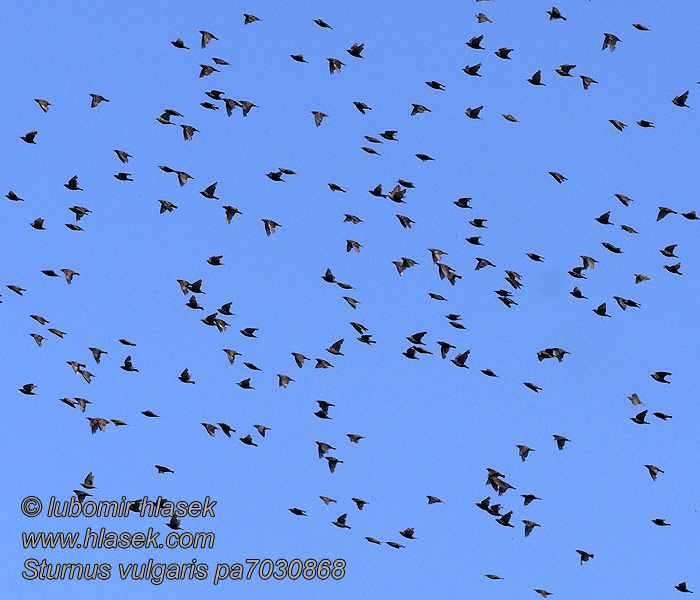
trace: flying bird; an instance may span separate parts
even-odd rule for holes
[[[609,47],[610,51],[613,52],[616,46],[616,43],[622,41],[618,37],[612,34],[608,33],[604,33],[604,39],[602,47],[602,51]]]

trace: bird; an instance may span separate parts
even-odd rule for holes
[[[166,524],[170,529],[175,530],[180,530],[182,529],[181,524],[181,520],[176,517],[175,515],[172,515],[170,519]]]
[[[561,76],[565,76],[572,77],[574,76],[570,74],[570,71],[574,69],[577,65],[567,64],[562,64],[554,70],[557,73]]]
[[[665,473],[663,470],[653,465],[649,464],[645,465],[644,465],[648,470],[651,477],[653,481],[656,481],[658,473]]]
[[[363,102],[357,101],[353,101],[353,103],[359,112],[364,115],[364,113],[365,115],[367,110],[372,110],[372,108]]]
[[[238,102],[238,104],[242,109],[243,115],[245,118],[253,107],[258,107],[258,105],[246,100],[242,100]]]
[[[515,526],[510,523],[510,520],[512,516],[512,511],[509,511],[509,512],[502,515],[497,519],[496,518],[496,522],[503,526],[509,527],[513,527]]]
[[[423,105],[414,103],[413,105],[412,103],[412,111],[410,116],[414,116],[421,113],[427,112],[431,112],[431,110]]]
[[[607,314],[606,311],[606,304],[605,302],[601,304],[596,308],[592,311],[599,316],[612,318],[611,317],[611,315]]]
[[[357,506],[358,510],[362,510],[365,505],[369,503],[368,502],[364,500],[357,498],[351,498],[351,499]]]
[[[567,180],[567,178],[563,175],[557,172],[551,171],[549,173],[558,183],[562,183],[562,182]]]
[[[216,434],[216,430],[219,428],[215,425],[210,424],[212,423],[204,423],[200,424],[206,429],[208,434],[213,438]]]
[[[481,62],[473,66],[467,65],[463,68],[463,70],[467,75],[472,76],[476,76],[481,77],[481,74],[478,72],[481,66]]]
[[[243,443],[247,445],[254,446],[258,446],[253,440],[251,435],[249,433],[245,436],[238,439]]]
[[[185,368],[182,372],[178,378],[181,382],[195,384],[195,381],[192,380],[190,376],[189,372],[187,368]]]
[[[183,136],[185,141],[193,140],[192,139],[195,132],[199,132],[199,130],[194,127],[190,125],[181,124],[180,126],[183,130]]]
[[[286,375],[281,374],[277,374],[278,380],[278,386],[280,387],[287,388],[290,382],[296,381],[292,378]]]
[[[331,523],[333,524],[340,528],[344,528],[351,529],[351,527],[346,524],[347,514],[348,513],[345,513],[341,515],[334,521]]]
[[[325,442],[316,441],[317,446],[318,450],[318,456],[320,460],[331,450],[336,450],[336,448]]]
[[[36,144],[35,139],[36,135],[38,134],[38,130],[33,130],[20,137],[20,139],[21,139],[27,143],[32,144]]]
[[[303,510],[296,507],[292,508],[287,509],[293,514],[297,516],[307,516],[307,513]]]
[[[594,558],[594,554],[581,550],[576,550],[576,551],[580,556],[580,564],[583,564],[583,562],[587,562],[590,559]]]
[[[118,155],[117,156],[122,163],[128,163],[130,158],[133,158],[133,156],[126,152],[121,150],[116,150],[115,148],[114,152]]]
[[[331,473],[334,473],[336,467],[338,463],[342,463],[345,461],[343,461],[331,456],[324,456],[324,457],[328,462],[329,469]]]
[[[519,444],[515,446],[518,448],[520,458],[523,463],[526,459],[529,454],[529,452],[534,451],[534,449],[528,447],[528,446]]]
[[[314,22],[316,24],[320,27],[323,28],[332,29],[334,28],[321,19],[315,19]]]
[[[670,272],[678,275],[682,275],[681,271],[680,273],[681,263],[679,262],[673,265],[664,265],[663,268]]]
[[[589,88],[590,84],[594,83],[596,84],[599,82],[588,76],[581,75],[579,76],[582,80],[582,82],[584,90],[586,90]]]
[[[524,501],[524,506],[526,506],[535,500],[540,500],[542,499],[538,497],[533,494],[522,494],[521,496],[523,497]]]
[[[661,518],[654,518],[656,519],[652,519],[652,521],[655,525],[660,526],[671,526],[671,524],[666,522],[665,519]]]
[[[526,80],[533,85],[542,86],[547,85],[543,83],[541,81],[541,70],[537,70],[530,78]]]
[[[265,432],[270,430],[272,428],[265,426],[261,425],[257,424],[259,425],[253,425],[253,426],[258,432],[261,436],[261,437],[265,437]]]
[[[226,436],[230,438],[231,437],[231,433],[236,431],[236,430],[232,428],[227,424],[223,422],[218,422],[220,423],[217,423],[220,428],[220,429]]]
[[[364,48],[364,44],[353,43],[350,49],[345,50],[352,56],[358,58],[364,58],[361,54]]]
[[[596,259],[586,255],[582,254],[581,257],[582,262],[583,260],[583,268],[586,269],[595,269],[595,266],[598,261]]]
[[[281,227],[281,225],[272,220],[268,219],[260,219],[263,221],[266,234],[268,237],[274,233],[275,233],[277,227]]]
[[[341,67],[346,65],[336,58],[327,58],[329,65],[329,69],[331,76],[336,70],[339,74],[341,71]]]
[[[298,367],[302,368],[305,360],[310,360],[309,358],[304,355],[300,353],[293,352],[290,354],[292,354]]]
[[[404,538],[413,540],[417,539],[419,539],[414,536],[414,528],[410,527],[402,531],[399,531],[399,534],[403,536]]]
[[[539,524],[533,521],[529,520],[522,520],[525,526],[524,533],[525,533],[525,537],[528,537],[534,529],[536,527],[541,527]]]
[[[52,103],[48,102],[47,100],[41,99],[34,99],[34,100],[39,106],[44,113],[47,113],[49,110],[49,106],[52,106]]]
[[[42,343],[45,338],[39,334],[33,333],[28,334],[33,338],[39,347],[41,347]]]
[[[475,108],[468,107],[465,113],[469,118],[474,119],[480,119],[479,114],[482,109],[483,109],[483,105]]]
[[[484,35],[479,35],[481,36],[475,36],[471,38],[467,43],[466,41],[466,45],[474,49],[484,49],[480,44],[483,39]]]
[[[639,413],[633,417],[630,418],[634,423],[642,425],[645,424],[649,424],[649,422],[645,421],[645,418],[648,411],[644,410]]]
[[[96,94],[90,93],[91,99],[91,108],[95,108],[96,107],[102,102],[109,102],[109,100],[103,96]]]
[[[635,405],[644,404],[639,398],[637,394],[633,393],[632,395],[628,396],[628,398],[634,406]]]
[[[362,439],[364,439],[364,436],[357,434],[347,434],[345,435],[349,438],[350,442],[357,444]]]
[[[557,444],[557,446],[559,450],[563,450],[566,442],[572,441],[565,437],[560,435],[554,434],[553,437]]]
[[[676,585],[675,588],[676,589],[681,592],[688,593],[693,593],[692,591],[687,588],[687,585],[685,581],[683,581]]]
[[[412,227],[410,226],[416,222],[406,216],[397,214],[396,216],[399,221],[399,222],[403,228],[410,228]]]
[[[186,46],[184,42],[181,38],[178,38],[174,41],[169,42],[175,47],[179,49],[184,49],[189,50],[189,47]]]
[[[208,31],[200,30],[199,32],[201,35],[201,48],[204,49],[212,39],[219,41],[218,37]]]
[[[63,186],[72,191],[83,191],[83,189],[78,186],[78,176],[75,175]]]
[[[509,55],[513,50],[512,48],[503,47],[494,52],[494,54],[498,57],[502,59],[506,59],[511,60],[511,58]]]
[[[689,93],[689,91],[684,92],[684,93],[674,97],[672,101],[673,104],[679,107],[689,107],[686,103]]]
[[[85,489],[97,489],[94,485],[94,476],[92,472],[90,472],[85,478],[83,482],[84,483],[79,484]]]
[[[311,112],[314,117],[314,119],[316,127],[319,127],[324,118],[328,116],[328,115],[320,111],[311,111]]]
[[[661,371],[657,371],[653,373],[652,372],[651,377],[656,381],[662,383],[670,384],[670,382],[666,378],[672,375],[671,374],[670,372]]]
[[[551,10],[547,11],[549,15],[549,20],[555,20],[560,19],[566,21],[567,19],[560,13],[559,9],[553,6]]]
[[[435,496],[427,495],[428,504],[443,503],[443,500]]]
[[[627,126],[626,124],[618,120],[610,120],[609,121],[614,127],[620,131],[623,131]]]
[[[604,33],[604,39],[602,47],[602,51],[609,47],[611,53],[612,52],[615,51],[616,43],[622,41],[618,37],[613,34],[608,33]]]
[[[91,493],[85,492],[81,490],[73,490],[74,494],[75,493],[79,503],[82,503],[86,497],[91,497],[92,495]]]
[[[212,66],[204,64],[200,64],[200,68],[201,68],[199,76],[200,78],[204,77],[209,76],[215,72],[219,72],[219,70]],[[210,108],[214,106],[209,103],[201,103],[206,108]],[[214,109],[218,110],[218,106]]]
[[[37,388],[37,387],[38,386],[33,383],[26,383],[18,390],[22,393],[26,395],[36,395],[33,390]]]
[[[667,215],[672,214],[677,214],[677,212],[673,209],[661,206],[658,207],[659,212],[658,212],[656,221],[658,222],[659,221],[667,216]]]
[[[616,198],[625,206],[629,206],[629,203],[633,201],[633,199],[629,198],[629,197],[622,194],[615,194]]]
[[[601,244],[612,253],[621,254],[625,253],[618,247],[617,247],[610,243],[606,242],[602,242]]]
[[[226,205],[222,207],[225,211],[225,216],[226,224],[229,225],[236,214],[243,214],[237,208],[229,205]]]
[[[244,12],[244,25],[247,25],[257,21],[261,21],[262,19],[254,15],[250,14],[245,14]]]
[[[322,400],[318,400],[317,403],[319,406],[321,412],[327,413],[329,408],[335,406],[334,404],[327,401]]]
[[[133,372],[138,372],[137,368],[133,367],[131,356],[127,356],[124,361],[124,363],[120,368],[124,370],[124,371]]]

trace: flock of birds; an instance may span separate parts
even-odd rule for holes
[[[194,281],[179,279],[175,282],[186,299],[183,306],[202,315],[201,323],[223,333],[231,326],[233,301],[209,308],[199,304],[207,288],[202,277]],[[210,89],[201,104],[204,110],[219,111],[222,107],[230,118],[239,108],[243,117],[264,118],[264,110],[252,101],[230,98],[222,90]],[[83,397],[61,397],[61,402],[84,413],[92,435],[128,425],[123,419],[101,417],[102,407]],[[343,358],[344,337],[329,345],[319,357],[291,350],[289,367],[308,368],[306,361],[313,361],[315,370],[333,368],[332,360]],[[66,361],[73,372],[89,384],[103,366],[104,356],[117,353],[92,346],[86,349],[94,365],[84,359]],[[494,290],[497,298],[508,310],[518,305],[516,292],[524,286],[522,275],[513,269],[504,269],[507,288]],[[387,193],[380,184],[368,190],[371,195],[401,205],[416,186],[408,179],[399,179]],[[434,351],[458,368],[467,369],[470,350],[443,340],[436,340]],[[513,528],[513,509],[507,510],[487,496],[474,504],[501,526]],[[443,260],[448,253],[438,248],[426,249],[440,279],[454,286],[463,277]],[[164,126],[180,126],[185,142],[202,133],[193,125],[173,120],[186,118],[179,111],[166,107],[155,119]],[[241,362],[252,374],[236,383],[242,390],[255,390],[253,377],[262,370],[234,348],[222,348],[229,363]],[[424,341],[427,330],[406,335],[408,345],[403,355],[411,361],[434,353]],[[43,330],[27,332],[40,348],[47,339],[45,331],[62,339],[67,333],[50,325],[50,320],[36,313],[29,315]],[[398,142],[398,130],[388,130],[365,137],[367,144],[361,148],[367,154],[380,156],[379,144]],[[70,231],[81,232],[88,227],[93,209],[75,204],[67,209],[75,219],[64,224]],[[488,467],[486,483],[500,498],[515,488],[499,470]],[[481,62],[477,62],[485,35],[477,35],[465,42],[476,58],[462,70],[469,77],[481,77]],[[349,295],[355,286],[338,280],[330,267],[319,279],[344,291],[342,297],[353,310],[362,302]],[[316,440],[317,458],[325,460],[331,474],[345,461],[330,453],[338,449],[329,442]],[[580,263],[567,272],[577,282],[586,279],[599,260],[583,254]],[[235,436],[245,445],[258,446],[271,428],[261,424],[252,424],[252,431]],[[223,58],[214,57],[200,65],[199,78],[214,77],[231,64]],[[683,275],[675,243],[659,250],[663,257],[676,260],[662,266],[669,274]],[[117,342],[129,350],[119,367],[127,373],[139,373],[138,362],[132,356],[135,343],[123,338]],[[202,422],[203,434],[213,437],[220,433],[229,438],[238,431],[223,421],[215,423]],[[682,211],[659,205],[656,221],[678,214],[688,221],[700,220],[693,208]],[[368,328],[357,320],[350,322],[359,342],[369,346],[377,344]],[[61,272],[68,286],[81,274],[72,268],[41,270],[46,277],[59,278]],[[156,165],[162,172],[176,176],[180,186],[190,185],[191,174],[166,165]],[[545,348],[537,353],[537,360],[555,359],[561,362],[569,352],[561,348]],[[613,52],[623,41],[612,33],[601,33],[602,50]],[[332,419],[333,403],[319,399],[315,416],[322,421]],[[297,174],[287,167],[265,173],[272,182],[283,182]],[[365,58],[363,43],[353,43],[343,56],[347,62]],[[392,261],[399,276],[420,263],[408,256]],[[338,57],[327,57],[330,75],[339,76],[349,66]],[[91,92],[89,108],[103,110],[106,103],[120,101]],[[226,226],[244,213],[227,203],[222,206]],[[64,187],[78,197],[83,190],[77,173],[64,183]],[[406,546],[395,539],[385,541],[369,535],[365,538],[369,543],[401,549]],[[612,297],[621,310],[642,308],[637,301],[619,296]],[[548,75],[538,70],[525,80],[534,86],[547,86]],[[262,221],[266,236],[274,235],[283,225],[265,217]],[[522,518],[524,537],[532,535],[542,525],[530,519]],[[688,90],[667,99],[679,108],[688,108]],[[25,144],[42,144],[38,128],[19,137]],[[198,192],[206,199],[219,200],[216,181]],[[455,330],[466,329],[460,314],[450,313],[444,316]],[[220,39],[212,32],[201,30],[201,50]],[[574,64],[561,64],[553,73],[560,77],[573,77]],[[134,158],[126,149],[114,149],[117,160],[124,166]],[[513,48],[502,47],[492,51],[500,60],[512,60]],[[211,267],[225,267],[225,255],[212,255],[205,260]],[[338,528],[351,529],[347,511],[331,522]],[[37,385],[31,381],[20,386],[19,391],[26,396],[37,395]],[[52,101],[37,97],[37,107],[51,118]],[[475,256],[475,270],[497,267],[489,259]],[[468,220],[476,233],[488,228],[485,217]],[[244,14],[244,25],[264,26],[264,20],[252,14]],[[535,449],[519,443],[516,450],[523,463]],[[591,309],[597,316],[611,318],[606,301]],[[432,111],[427,106],[415,102],[410,109],[411,117]],[[174,212],[179,207],[170,201],[159,200],[161,214]],[[360,253],[364,246],[354,239],[346,239],[346,251]],[[310,111],[316,127],[321,127],[328,114],[318,110]],[[594,552],[576,548],[581,565],[595,558]],[[656,382],[669,384],[670,372],[658,371],[650,374]],[[595,219],[603,227],[613,226],[610,209]],[[295,381],[289,374],[277,373],[279,387],[286,388]],[[468,107],[464,114],[471,119],[479,119],[484,106]],[[408,215],[396,214],[400,227],[409,230],[414,222]],[[177,378],[184,384],[196,384],[192,374],[186,367]],[[644,465],[653,481],[665,471],[651,463]],[[459,210],[472,209],[471,198],[464,197],[453,201]],[[624,254],[624,249],[604,240],[601,247],[613,254]],[[580,74],[584,91],[599,83],[590,75]],[[571,440],[560,434],[551,436],[561,452]],[[647,425],[647,409],[630,418],[634,424]],[[417,540],[413,526],[397,532],[405,540]],[[567,20],[560,10],[553,6],[547,13],[550,20]],[[363,222],[360,217],[346,212],[342,221],[353,226]],[[533,493],[522,493],[523,507],[542,499]],[[256,338],[257,327],[243,327],[238,333],[246,338]],[[46,231],[44,218],[38,217],[28,224],[37,231]],[[190,51],[186,42],[179,38],[170,42],[176,51]],[[360,100],[351,101],[363,116],[373,108]],[[13,282],[5,287],[21,297],[28,290]],[[132,173],[120,171],[113,175],[118,181],[133,182]],[[446,85],[434,80],[424,82],[431,90],[446,91]],[[471,246],[484,246],[480,235],[469,235],[465,240]],[[80,485],[85,490],[96,490],[91,472]],[[293,516],[306,517],[308,510],[294,506],[288,509]],[[576,284],[569,293],[578,300],[588,299]],[[567,181],[567,177],[557,171],[548,172],[559,185]],[[529,380],[521,383],[536,394],[544,388]],[[339,183],[327,183],[332,193],[348,193]],[[369,502],[355,496],[351,500],[360,512]],[[632,273],[637,285],[653,278],[642,273]],[[174,469],[156,463],[157,474],[174,474]],[[622,133],[628,124],[610,118],[610,124]],[[12,202],[26,201],[11,189],[5,197]],[[628,207],[633,199],[622,194],[614,194],[623,206]],[[77,489],[73,491],[80,502],[91,496],[90,492]],[[289,56],[296,63],[310,63],[301,52]],[[358,444],[365,436],[348,432],[349,443]],[[428,505],[442,504],[443,500],[434,495],[426,495]],[[526,254],[531,261],[541,264],[546,258],[534,253]],[[482,12],[475,15],[478,24],[493,22]],[[179,518],[174,517],[166,524],[172,529],[181,529]],[[333,26],[318,18],[314,22],[321,29],[332,30]],[[665,421],[673,417],[661,411],[654,411],[652,416]],[[641,119],[635,123],[642,128],[655,127],[652,121]],[[437,302],[447,302],[446,296],[431,292],[430,297]],[[319,498],[326,506],[338,502],[334,499],[320,494]],[[619,228],[631,235],[639,233],[629,225],[621,224]],[[486,377],[499,377],[490,367],[480,370]],[[148,409],[140,413],[149,420],[160,416]],[[675,586],[678,591],[692,593],[684,581]],[[659,527],[670,526],[662,517],[651,521]],[[633,405],[644,404],[635,393],[628,398]],[[424,162],[436,160],[419,152],[414,156]],[[646,26],[636,22],[633,26],[639,32],[650,31]],[[503,114],[505,121],[520,123],[514,115]],[[539,588],[534,591],[546,598],[552,592]],[[491,572],[485,576],[495,581],[502,578]],[[140,510],[138,501],[134,501],[132,510]]]

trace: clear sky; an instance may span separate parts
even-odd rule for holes
[[[204,598],[535,598],[539,588],[562,598],[675,598],[680,581],[700,592],[698,293],[700,223],[681,216],[699,210],[698,2],[562,0],[556,4],[565,19],[549,20],[550,4],[539,0],[448,3],[402,2],[89,2],[8,3],[3,9],[2,194],[12,191],[24,201],[3,200],[0,304],[5,415],[3,426],[3,589],[9,598]],[[69,500],[91,471],[95,487],[87,501],[164,497],[176,501],[216,500],[213,518],[182,517],[183,532],[214,532],[211,549],[33,549],[22,547],[22,532],[155,531],[166,537],[168,518],[52,518],[45,515],[50,499]],[[218,566],[253,559],[345,560],[343,579],[222,581],[213,585]],[[21,577],[29,558],[50,563],[109,563],[108,581],[27,581]],[[204,581],[121,581],[118,566],[150,561],[160,564],[206,563]],[[474,505],[487,495],[513,513],[511,529]],[[414,183],[400,203],[368,193],[381,183],[387,195],[400,179]],[[177,280],[201,281],[200,310],[189,308]],[[485,483],[489,466],[516,488],[500,497]],[[459,280],[441,280],[428,248],[438,249]],[[205,95],[215,89],[225,98],[255,103],[247,115]],[[224,332],[200,321],[231,301]],[[29,495],[41,499],[44,509],[35,519],[21,515],[20,504]],[[408,336],[423,331],[426,353],[407,359]],[[580,279],[568,275],[584,254],[600,261]],[[333,445],[337,470],[318,457],[316,440]],[[124,420],[92,435],[87,417]],[[222,422],[237,430],[229,440],[219,428],[212,438],[201,424]],[[360,344],[350,321],[364,325],[376,344]],[[537,360],[545,348],[567,349],[564,359]],[[493,291],[510,290],[517,305],[508,308]],[[169,126],[156,121],[166,108],[180,112]],[[521,290],[504,281],[506,268],[520,274]],[[601,50],[606,32],[619,38],[614,52]],[[295,171],[279,183],[265,176],[281,168]],[[84,413],[58,399],[89,399]],[[315,415],[320,399],[332,403],[326,420]],[[191,175],[185,186],[159,165]],[[658,370],[672,373],[666,386],[649,376]],[[467,370],[449,361],[468,349]],[[352,290],[322,280],[327,269]],[[393,261],[416,260],[400,277]],[[89,385],[66,361],[95,375]],[[219,37],[200,49],[201,29]],[[464,330],[449,325],[447,314],[460,314]],[[346,52],[353,43],[365,44],[360,59]],[[554,72],[562,64],[576,65],[568,78]],[[642,305],[621,310],[614,295]],[[324,350],[343,338],[342,357]],[[540,525],[525,539],[523,518]],[[437,341],[455,346],[443,361]],[[287,389],[279,387],[277,373],[294,378]],[[226,225],[225,204],[241,211]],[[214,200],[198,193],[217,181]],[[201,65],[214,65],[219,71],[199,78]],[[76,224],[75,205],[92,211]],[[334,368],[314,369],[316,357],[328,360]],[[646,408],[648,425],[629,421]],[[509,61],[493,54],[501,47],[512,48]],[[360,253],[346,251],[347,239],[361,243]],[[292,351],[312,359],[298,369]],[[535,449],[522,462],[516,444]],[[464,45],[481,34],[483,51]],[[688,89],[687,108],[671,103]],[[109,100],[91,109],[91,92]],[[268,237],[262,218],[280,224]],[[138,373],[119,369],[129,355]],[[160,215],[158,199],[178,207]],[[646,463],[664,470],[652,482]],[[63,187],[76,174],[81,192]],[[681,262],[682,277],[662,268]],[[331,75],[328,57],[345,63]],[[88,347],[106,351],[97,365]],[[242,353],[230,365],[223,348]],[[553,434],[571,440],[559,452]],[[328,114],[317,128],[311,110]],[[60,269],[78,272],[69,286]],[[186,367],[195,385],[177,380]],[[346,512],[348,529],[331,524]],[[186,142],[180,124],[197,129]],[[523,507],[522,493],[542,498]],[[595,554],[582,565],[576,549]],[[611,319],[592,312],[603,302]],[[657,220],[660,205],[676,212]],[[411,117],[412,103],[430,110]],[[477,77],[462,70],[481,62]],[[122,165],[115,148],[133,156]],[[417,541],[398,534],[412,526]],[[584,91],[580,74],[596,80]],[[542,86],[527,82],[540,69]],[[594,220],[610,210],[609,226]],[[478,257],[495,264],[475,270]],[[19,139],[35,130],[35,145]],[[395,129],[397,142],[378,136]],[[244,25],[244,12],[262,19]],[[482,105],[478,120],[464,114]],[[51,102],[46,114],[33,99]],[[253,391],[235,385],[249,377]],[[35,396],[18,391],[33,382]],[[269,426],[264,439],[252,425]],[[257,327],[255,339],[238,331]],[[361,115],[353,101],[372,107]],[[404,229],[396,214],[414,221]],[[470,209],[453,203],[468,196]],[[257,447],[240,443],[249,433]],[[615,193],[633,199],[626,208]],[[41,217],[45,231],[29,226]],[[175,471],[159,475],[156,463]],[[352,497],[369,502],[359,511]],[[365,436],[356,445],[345,434]],[[170,44],[180,37],[189,50]]]

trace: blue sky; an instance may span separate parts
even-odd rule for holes
[[[535,587],[568,598],[610,597],[673,598],[681,580],[697,591],[700,529],[697,444],[699,224],[679,214],[698,210],[697,3],[558,1],[565,20],[550,21],[546,2],[473,2],[435,7],[417,2],[170,3],[157,6],[130,0],[99,6],[78,0],[5,6],[3,130],[1,190],[15,192],[24,202],[3,201],[1,314],[6,413],[3,434],[6,530],[2,578],[11,596],[66,598],[99,590],[101,597],[205,598],[244,593],[267,599],[375,596],[535,597]],[[18,509],[25,496],[68,499],[90,471],[96,475],[92,501],[163,496],[172,500],[217,500],[214,519],[182,518],[183,530],[215,532],[215,547],[205,550],[29,550],[21,545],[21,531],[158,530],[165,536],[167,519],[27,518]],[[250,558],[345,559],[347,572],[341,581],[213,581],[216,565]],[[22,580],[25,559],[110,564],[113,574],[106,582]],[[117,564],[191,562],[210,565],[206,581],[121,582]],[[245,118],[204,95],[214,89],[257,105]],[[514,514],[512,530],[473,505],[488,495]],[[387,194],[399,179],[414,182],[402,205],[367,193],[380,183]],[[188,308],[176,279],[202,280],[201,311]],[[439,358],[439,339],[470,353],[467,371]],[[487,466],[501,471],[515,488],[500,498],[485,484]],[[440,279],[427,248],[444,250],[443,262],[461,276],[454,286]],[[233,303],[225,333],[199,321],[228,301]],[[422,331],[432,354],[408,361],[406,336]],[[166,107],[184,114],[172,121],[198,128],[187,142],[180,128],[155,121]],[[333,474],[317,454],[315,440],[330,443],[341,463]],[[91,434],[86,416],[123,420],[130,425]],[[582,280],[567,275],[583,254],[600,261]],[[555,346],[571,352],[562,360],[537,361],[537,351]],[[238,432],[209,437],[201,424],[224,421]],[[64,267],[78,272],[71,285],[40,272]],[[350,321],[364,324],[377,344],[360,344]],[[65,396],[90,399],[85,414],[58,401]],[[229,62],[209,77],[197,77],[214,56]],[[72,359],[96,375],[89,385],[66,364]],[[320,279],[327,268],[355,289],[345,290]],[[182,187],[160,165],[187,172],[194,178]],[[514,290],[504,280],[504,268],[521,273],[522,289]],[[404,256],[420,263],[399,276],[392,262]],[[508,310],[493,292],[509,289],[518,304]],[[317,400],[331,401],[330,420],[316,418]],[[606,31],[620,38],[615,51],[600,51]],[[297,172],[276,183],[264,175],[281,167]],[[71,232],[75,204],[92,210]],[[368,143],[386,130],[396,130],[398,142]],[[620,310],[613,296],[636,300],[642,307]],[[299,351],[312,359],[299,370],[290,353]],[[355,42],[365,44],[362,60],[345,52]],[[328,56],[345,62],[340,73],[329,74]],[[670,371],[670,386],[653,381],[654,371]],[[179,206],[173,213],[159,214],[159,198]],[[461,314],[464,331],[449,326],[448,313]],[[201,50],[199,29],[219,37]],[[554,73],[564,63],[575,64],[571,79]],[[551,435],[562,434],[572,441],[559,452]],[[526,540],[521,519],[541,524]],[[480,77],[469,77],[461,69],[481,62]],[[241,210],[227,226],[222,205]],[[277,385],[277,373],[295,378],[286,390]],[[689,89],[688,109],[670,102]],[[342,357],[324,350],[343,337]],[[500,47],[514,48],[509,61],[493,56]],[[215,181],[217,201],[198,194]],[[628,420],[645,408],[650,426]],[[359,254],[345,251],[348,238],[363,244]],[[328,359],[335,368],[313,369],[315,357]],[[261,218],[281,224],[268,238]],[[118,161],[114,148],[134,155],[127,165]],[[521,463],[516,444],[536,450]],[[482,33],[484,51],[464,44]],[[108,351],[96,366],[89,346]],[[118,369],[129,354],[138,373]],[[81,192],[62,186],[77,173]],[[657,222],[659,205],[678,211]],[[255,340],[238,333],[247,326],[259,328]],[[410,230],[400,227],[397,213],[415,221]],[[680,260],[683,277],[662,269]],[[652,482],[645,463],[665,470]],[[596,554],[581,566],[576,548]],[[471,210],[454,206],[459,197],[471,197]],[[17,391],[29,382],[36,384],[35,397]],[[344,512],[351,530],[331,525]],[[525,81],[539,69],[545,87]],[[363,101],[373,109],[362,116],[352,101]],[[90,109],[90,93],[110,100]],[[242,353],[230,366],[222,348]],[[345,212],[361,217],[362,224],[343,223]],[[496,265],[474,271],[477,256]],[[611,319],[591,312],[604,301]],[[158,475],[153,464],[167,465],[175,474]],[[187,367],[196,385],[177,381]],[[463,113],[483,104],[479,121]],[[523,508],[525,492],[543,498]],[[410,117],[413,102],[431,110]],[[329,115],[317,128],[311,110]],[[615,198],[616,192],[634,199],[627,208]],[[678,259],[658,253],[673,243]],[[598,81],[584,91],[579,74]],[[576,285],[588,299],[575,299],[568,293]],[[543,388],[537,395],[522,385],[527,380]],[[114,179],[118,172],[130,172],[133,183]],[[45,115],[33,98],[53,103]],[[343,299],[345,294],[361,302],[354,311]],[[626,398],[635,392],[645,405],[636,407]],[[34,146],[19,137],[38,130]],[[612,226],[594,221],[609,210]],[[487,219],[485,229],[468,224],[474,218]],[[432,79],[445,85],[444,92],[426,86]],[[610,253],[601,242],[622,248],[623,254]],[[243,12],[263,20],[244,25]],[[250,433],[258,448],[238,442]],[[653,518],[665,518],[672,527],[656,527]],[[50,326],[67,333],[62,339],[46,331]],[[28,226],[41,216],[45,232]],[[417,541],[398,535],[414,527]],[[483,248],[464,241],[480,234]],[[255,391],[235,385],[249,377]],[[369,501],[360,513],[351,498]],[[272,428],[260,438],[254,423]],[[27,289],[20,298],[6,284]],[[224,267],[206,263],[221,254]],[[635,272],[652,278],[635,285]],[[366,436],[353,445],[346,433]],[[191,50],[170,45],[180,37]],[[29,333],[46,337],[39,348]],[[426,494],[445,502],[428,506]],[[494,22],[476,23],[481,11]],[[621,133],[608,120],[627,123]],[[319,494],[338,500],[326,507]],[[548,172],[567,176],[561,185]],[[49,319],[43,327],[28,315]],[[308,64],[290,59],[302,52]]]

